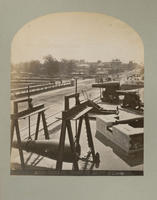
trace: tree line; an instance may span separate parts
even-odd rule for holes
[[[11,69],[12,73],[13,71],[18,73],[22,72],[30,74],[43,75],[55,76],[56,75],[67,75],[74,71],[76,67],[76,62],[73,60],[61,59],[63,60],[59,61],[51,56],[52,55],[48,55],[43,58],[44,61],[42,63],[38,60],[34,60],[27,62],[23,62],[16,64],[12,64]]]
[[[72,60],[62,59],[59,61],[56,59],[51,55],[46,55],[48,56],[43,57],[43,61],[42,63],[38,60],[33,60],[28,62],[24,62],[16,64],[12,64],[11,69],[12,73],[13,71],[19,73],[21,72],[35,75],[39,75],[52,76],[50,77],[57,76],[68,76],[77,71],[77,64],[81,63],[80,62],[79,60]],[[116,74],[121,73],[125,71],[130,71],[134,69],[139,67],[140,66],[136,63],[134,63],[131,61],[128,63],[122,63],[120,60],[116,59],[108,63],[106,67],[110,67],[108,69],[108,74]],[[98,61],[94,63],[90,63],[88,70],[88,75],[94,75],[96,74],[100,64],[104,64],[99,60]],[[142,71],[144,68],[140,68],[143,69],[141,70],[142,74],[144,72]],[[83,63],[85,63],[85,60],[82,60]],[[103,65],[102,68],[104,68]]]

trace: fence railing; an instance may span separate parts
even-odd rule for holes
[[[37,85],[28,85],[28,87],[24,87],[15,89],[11,89],[11,99],[17,98],[20,97],[24,97],[30,95],[38,94],[39,93],[48,91],[52,90],[66,87],[73,86],[72,82],[63,82],[65,83],[60,83],[56,84],[52,83]]]

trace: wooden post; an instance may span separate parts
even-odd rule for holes
[[[67,123],[68,134],[70,143],[71,149],[73,156],[73,162],[74,170],[79,170],[77,159],[77,157],[75,149],[75,144],[74,143],[72,131],[71,124],[70,120],[67,120],[66,124]]]
[[[39,139],[38,138],[38,135],[40,122],[41,113],[39,111],[37,119],[37,123],[35,135],[35,140]]]
[[[62,124],[61,131],[59,144],[58,155],[56,166],[56,170],[60,171],[61,169],[62,171],[63,154],[64,150],[65,139],[66,127],[66,121],[64,120],[63,119]]]
[[[12,145],[14,133],[14,122],[12,118],[11,123],[11,131],[10,144],[10,153],[11,155]]]
[[[23,153],[21,146],[21,140],[19,128],[18,120],[17,119],[13,122],[15,122],[15,126],[16,130],[17,140],[19,146],[18,150],[19,149],[20,158],[21,162],[21,166],[24,170],[25,167]]]
[[[77,94],[77,78],[75,78],[75,94]],[[77,119],[75,122],[75,133],[77,136]],[[77,96],[75,98],[76,102],[76,106],[79,102],[79,97]]]
[[[45,135],[45,139],[49,139],[49,135],[46,122],[44,111],[41,112],[43,123],[44,131]]]
[[[30,122],[31,124],[30,119],[30,115],[28,118],[28,126],[29,130],[28,131],[28,136],[29,134],[28,138],[31,139],[31,127]],[[28,84],[28,108],[29,110],[31,106],[30,97],[30,88]]]
[[[83,118],[83,117],[80,117],[79,121],[78,130],[76,136],[76,145],[80,145],[79,144],[80,137],[82,124]]]
[[[67,111],[65,110],[69,110],[69,99],[66,95],[65,97],[65,106],[64,110]]]
[[[91,154],[92,152],[93,159],[95,159],[95,153],[93,141],[92,136],[91,130],[89,122],[88,114],[85,114],[85,122],[87,130],[87,132],[88,144],[91,149]]]

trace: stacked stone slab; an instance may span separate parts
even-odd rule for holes
[[[105,116],[97,116],[96,121],[96,130],[102,134],[108,139],[112,141],[113,143],[117,145],[122,149],[128,153],[134,152],[143,149],[143,139],[144,129],[142,128],[135,128],[131,126],[128,124],[118,124],[114,125],[114,124],[117,120],[117,116],[115,115],[107,115]],[[134,117],[133,114],[132,117]],[[129,118],[131,117],[130,115]]]

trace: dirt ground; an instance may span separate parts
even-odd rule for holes
[[[96,132],[96,120],[90,120],[90,122],[95,150],[95,151],[100,153],[100,161],[99,165],[94,165],[91,158],[84,160],[79,159],[79,168],[82,170],[105,170],[136,171],[143,171],[143,162],[135,159],[131,164],[130,159],[127,160],[126,156],[122,156],[111,146],[107,140],[104,144],[105,139],[101,135],[100,133]],[[47,106],[52,106],[45,112],[51,141],[52,140],[55,139],[59,141],[61,124],[61,120],[57,120],[61,113],[64,107],[64,96],[75,92],[75,87],[68,87],[70,88],[65,88],[53,91],[51,91],[41,94],[33,96],[33,104],[37,104],[41,103]],[[24,155],[25,163],[27,167],[33,169],[50,170],[55,169],[56,165],[56,161],[33,153],[25,152],[24,150]],[[88,98],[92,99],[100,95],[99,89],[94,89],[90,86],[95,80],[88,80],[78,81],[78,90],[81,94],[79,99],[84,99]],[[80,143],[81,145],[81,158],[85,156],[89,150],[87,140],[85,124],[83,124]],[[12,149],[11,160],[11,168],[14,169],[20,168],[20,161],[19,154],[17,149]],[[27,140],[28,136],[28,119],[24,119],[19,122],[20,124],[21,136],[22,140]],[[31,128],[32,140],[34,137],[35,128],[37,116],[31,116]],[[72,169],[72,163],[63,163],[63,169],[68,170]],[[72,123],[73,132],[75,135],[75,128],[76,124],[73,120]],[[39,139],[44,139],[43,132],[41,130]],[[87,94],[82,92],[82,90],[86,90]],[[24,109],[24,106],[21,106],[20,110]],[[142,96],[143,95],[144,91],[141,91]],[[42,129],[42,123],[39,128]],[[66,141],[68,142],[68,137],[66,137]],[[75,104],[72,101],[71,104]],[[112,108],[116,108],[113,105]],[[16,140],[15,136],[13,140]]]

